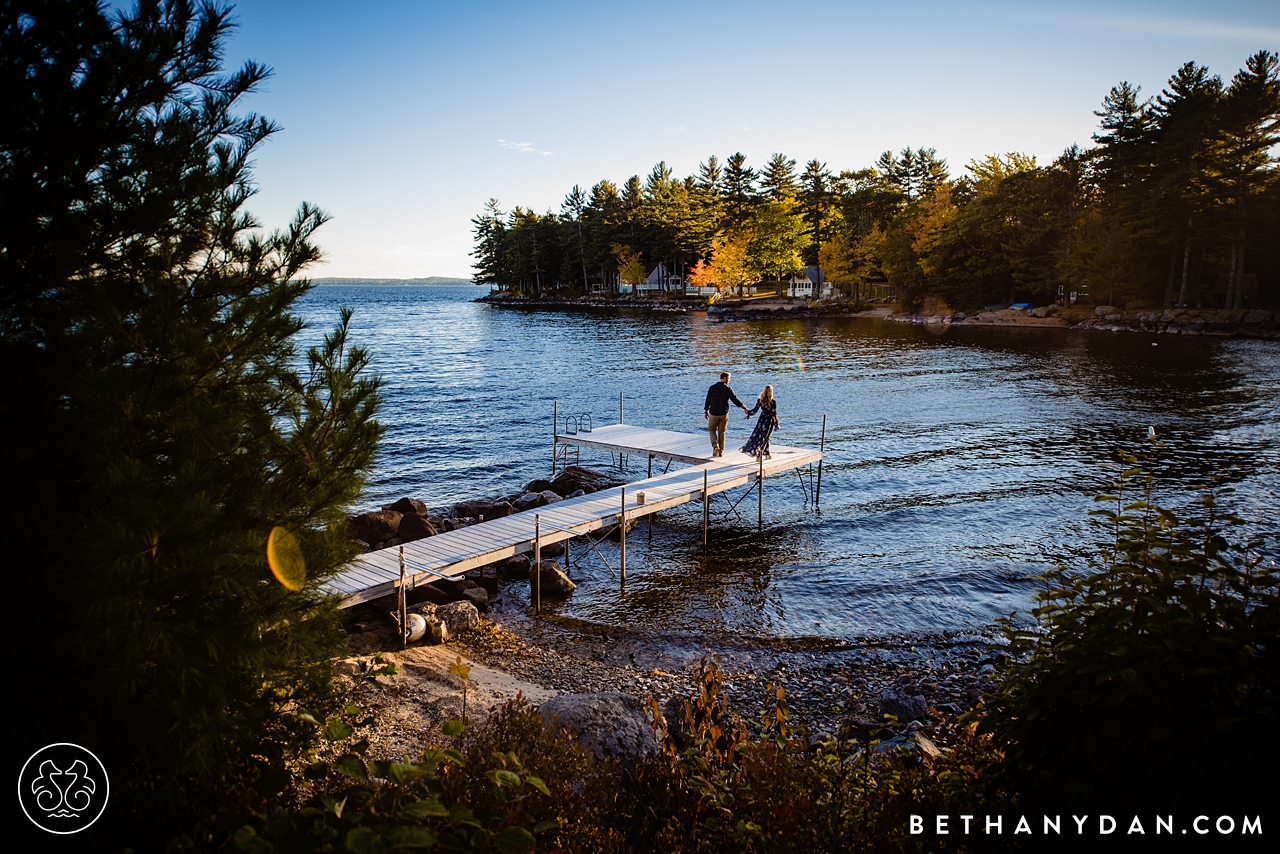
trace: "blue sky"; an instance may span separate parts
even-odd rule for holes
[[[267,227],[283,226],[303,199],[318,204],[334,216],[319,234],[327,262],[312,269],[312,276],[385,277],[470,276],[470,220],[490,197],[542,211],[557,208],[575,182],[586,190],[601,177],[620,182],[664,159],[682,177],[708,156],[742,152],[758,168],[777,150],[802,163],[816,157],[834,170],[867,167],[885,148],[934,147],[957,175],[969,160],[994,152],[1023,151],[1047,162],[1072,143],[1089,145],[1098,106],[1110,86],[1127,79],[1154,95],[1182,62],[1196,60],[1227,80],[1254,50],[1280,50],[1280,3],[1249,0],[1022,4],[807,2],[778,3],[736,2],[308,2],[245,0],[234,5],[239,26],[227,48],[230,65],[252,58],[274,68],[274,77],[245,105],[284,126],[256,157],[259,193],[249,206]]]

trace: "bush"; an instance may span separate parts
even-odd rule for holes
[[[1001,758],[973,725],[955,728],[953,750],[932,759],[906,748],[879,751],[856,739],[812,746],[789,727],[784,692],[771,688],[776,703],[756,738],[725,702],[718,666],[704,660],[697,694],[681,707],[669,733],[659,717],[656,730],[665,748],[660,756],[630,764],[596,759],[560,728],[546,728],[540,714],[520,700],[499,707],[481,724],[450,723],[415,763],[366,760],[367,742],[352,740],[360,713],[353,705],[324,723],[321,754],[303,768],[287,791],[240,824],[216,834],[204,829],[175,841],[175,850],[269,852],[332,850],[360,853],[403,848],[459,850],[606,852],[844,852],[850,850],[919,851],[938,846],[935,839],[909,834],[909,815],[977,811],[981,803],[1003,803],[1003,794],[987,773]]]
[[[1261,560],[1258,541],[1233,541],[1243,520],[1218,508],[1225,490],[1207,491],[1186,520],[1152,502],[1152,480],[1131,467],[1122,473],[1115,493],[1097,498],[1109,507],[1095,511],[1109,529],[1111,540],[1088,571],[1076,575],[1060,569],[1045,575],[1032,629],[1003,623],[1012,659],[989,699],[981,725],[1006,749],[1011,784],[1033,799],[1061,802],[1067,796],[1078,807],[1101,803],[1111,810],[1172,810],[1224,803],[1236,808],[1261,801],[1265,790],[1248,791],[1239,782],[1280,759],[1272,732],[1276,723],[1280,626],[1280,568]]]

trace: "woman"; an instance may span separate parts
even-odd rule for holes
[[[779,425],[776,402],[773,397],[773,386],[767,384],[759,396],[755,407],[747,412],[747,418],[759,411],[759,418],[751,436],[745,445],[740,449],[743,453],[755,456],[763,455],[767,459],[771,457],[769,441],[772,433]]]

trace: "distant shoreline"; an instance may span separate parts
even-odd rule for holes
[[[1025,329],[1069,329],[1280,340],[1280,313],[1264,309],[1243,310],[1191,309],[1133,309],[1051,306],[1029,311],[1009,309],[985,310],[969,315],[963,312],[935,315],[901,313],[896,306],[880,306],[855,312],[846,306],[777,299],[745,303],[730,301],[709,306],[701,300],[656,301],[642,298],[513,299],[495,294],[475,300],[502,308],[551,311],[625,310],[658,313],[705,313],[709,320],[720,322],[745,322],[784,318],[860,318],[912,324],[935,330],[965,327],[995,327]]]
[[[332,277],[316,278],[311,280],[313,284],[320,286],[467,286],[475,286],[470,279],[433,276],[432,277],[403,279],[389,278],[354,278]]]

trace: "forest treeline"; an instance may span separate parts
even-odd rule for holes
[[[697,284],[723,287],[782,280],[807,266],[821,265],[823,276],[856,297],[861,283],[888,282],[908,307],[934,296],[956,308],[1021,300],[1049,302],[1075,291],[1106,304],[1138,300],[1235,308],[1259,303],[1259,288],[1273,293],[1280,259],[1280,175],[1275,154],[1280,138],[1280,75],[1275,51],[1254,53],[1227,83],[1194,61],[1181,65],[1158,96],[1144,97],[1140,88],[1124,81],[1105,94],[1091,148],[1073,145],[1048,165],[1015,151],[972,160],[957,177],[933,147],[885,151],[871,167],[837,172],[812,159],[799,171],[796,161],[778,152],[758,171],[739,152],[722,161],[712,155],[690,176],[678,179],[664,161],[621,184],[601,179],[587,192],[575,184],[559,211],[504,210],[494,198],[474,221],[475,280],[527,294],[638,282],[659,264]]]

